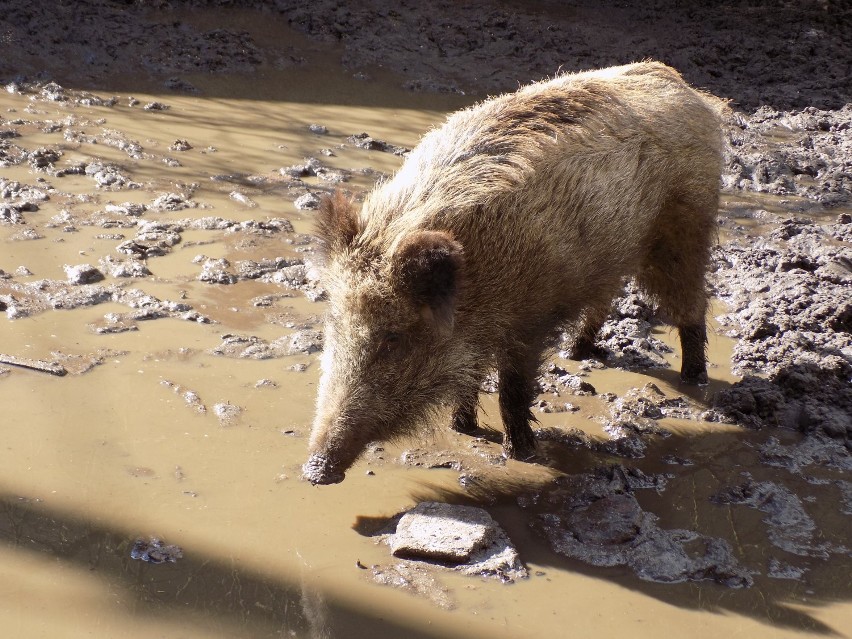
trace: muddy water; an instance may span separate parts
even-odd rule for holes
[[[164,193],[179,193],[198,206],[172,211],[147,210],[141,220],[169,222],[215,216],[238,222],[286,217],[295,230],[270,235],[187,228],[167,254],[146,260],[153,276],[130,280],[109,277],[102,283],[189,305],[211,323],[168,317],[136,322],[136,330],[109,335],[92,331],[106,315],[131,310],[118,299],[67,310],[47,310],[0,323],[0,353],[64,363],[70,374],[60,378],[32,370],[0,366],[4,442],[0,449],[0,623],[4,636],[131,637],[588,637],[673,635],[783,637],[812,633],[847,633],[852,616],[848,562],[811,562],[806,578],[785,580],[758,575],[751,589],[732,590],[711,582],[666,585],[640,581],[623,568],[594,568],[554,553],[528,526],[532,514],[517,503],[559,475],[618,460],[581,450],[549,449],[551,466],[515,463],[478,469],[475,488],[462,489],[456,470],[407,468],[393,462],[405,447],[467,450],[470,439],[442,431],[385,451],[358,464],[340,486],[315,488],[299,480],[317,380],[317,355],[300,353],[255,360],[214,354],[227,334],[250,335],[270,343],[301,329],[319,328],[323,306],[300,291],[257,278],[226,285],[199,281],[199,255],[236,261],[309,257],[311,213],[297,210],[291,202],[306,190],[277,171],[315,156],[333,170],[373,169],[353,174],[345,186],[357,192],[400,164],[398,156],[355,148],[346,137],[363,131],[396,145],[413,147],[420,134],[470,98],[415,95],[398,90],[378,72],[370,84],[352,79],[319,55],[319,67],[264,71],[249,77],[187,77],[202,93],[197,96],[159,94],[121,78],[103,82],[96,93],[119,98],[112,107],[90,107],[5,93],[0,98],[3,123],[20,118],[18,145],[30,150],[46,145],[64,151],[58,167],[97,160],[114,164],[139,188],[98,189],[87,175],[50,176],[23,165],[0,168],[0,177],[55,191],[24,219],[43,239],[15,240],[23,225],[0,226],[0,268],[14,277],[0,281],[0,294],[21,295],[19,286],[45,279],[65,279],[64,264],[97,263],[137,231],[97,223],[107,204],[150,203]],[[368,536],[383,521],[426,497],[485,505],[508,531],[532,577],[512,585],[435,570],[452,603],[449,610],[401,590],[373,584],[363,566],[392,564],[388,549]],[[633,462],[647,472],[676,472],[678,489],[639,498],[667,527],[685,527],[730,540],[742,564],[765,574],[768,543],[759,514],[711,504],[708,496],[748,471],[759,481],[786,471],[758,466],[756,448],[767,436],[707,422],[668,419],[662,423],[673,435],[652,445],[645,459]],[[620,394],[653,381],[666,395],[685,394],[699,406],[737,379],[730,372],[731,340],[715,331],[709,344],[712,383],[698,391],[679,387],[677,349],[668,357],[673,368],[631,373],[614,369],[592,370],[587,379],[601,392]],[[578,428],[601,440],[606,401],[597,396],[571,398],[579,412],[539,414],[542,426]],[[821,500],[837,498],[831,486],[802,484],[825,536],[842,545],[848,523],[817,507]],[[183,557],[158,565],[130,558],[135,539],[179,545]],[[499,409],[491,395],[483,397],[482,424],[493,431],[488,449],[498,452]],[[107,143],[112,131],[143,147],[138,159]],[[67,118],[80,136],[69,139],[38,124]],[[659,461],[668,453],[691,459],[693,465],[674,469]],[[673,333],[663,328],[654,336],[676,347]],[[306,177],[307,190],[330,187],[315,177]],[[143,111],[142,104],[164,102],[169,110]],[[192,149],[169,150],[175,140],[188,140]],[[313,122],[328,127],[326,135],[307,130]],[[253,207],[230,197],[233,190],[250,199]],[[269,306],[253,304],[261,296],[271,296]],[[577,364],[556,359],[573,372]]]

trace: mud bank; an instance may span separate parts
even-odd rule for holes
[[[286,67],[308,63],[302,51],[286,47],[267,49],[249,31],[223,22],[200,29],[189,20],[162,20],[158,13],[168,9],[240,7],[282,16],[291,26],[319,40],[344,46],[341,62],[351,72],[368,77],[372,68],[386,67],[403,76],[405,85],[413,90],[457,92],[506,91],[561,70],[574,71],[652,58],[680,69],[691,83],[735,100],[738,107],[750,110],[765,104],[780,109],[812,107],[835,109],[852,100],[847,80],[852,57],[852,11],[846,3],[810,1],[781,6],[774,2],[726,3],[720,5],[662,0],[634,5],[582,1],[564,5],[552,2],[443,2],[427,6],[410,1],[391,8],[376,0],[355,5],[337,0],[323,0],[306,4],[281,0],[273,4],[256,0],[147,0],[131,5],[103,0],[49,7],[33,3],[11,3],[4,16],[6,44],[17,49],[16,62],[6,61],[0,75],[62,70],[62,60],[84,60],[88,77],[97,78],[129,66],[165,78],[170,89],[193,90],[178,74],[198,72],[253,72],[263,64]],[[33,40],[32,29],[43,37]],[[45,65],[48,58],[60,64]]]
[[[852,300],[852,253],[847,238],[851,228],[849,214],[841,214],[834,223],[818,224],[809,219],[786,218],[764,237],[747,242],[739,241],[724,245],[717,251],[716,294],[730,305],[731,312],[719,317],[723,327],[738,340],[733,355],[734,370],[746,375],[743,381],[717,396],[715,408],[736,423],[752,427],[779,426],[809,432],[822,432],[849,445],[852,428]],[[769,375],[765,379],[753,373]]]

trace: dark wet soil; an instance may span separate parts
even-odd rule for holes
[[[266,50],[246,31],[222,24],[210,29],[197,28],[185,19],[162,20],[168,9],[242,7],[282,15],[295,28],[321,40],[343,44],[342,64],[352,72],[368,76],[372,67],[386,67],[402,75],[411,90],[489,92],[512,90],[521,83],[562,71],[575,71],[652,58],[678,68],[691,83],[734,101],[736,107],[749,111],[765,104],[774,109],[838,109],[852,100],[848,81],[852,56],[852,7],[841,0],[811,0],[781,4],[771,1],[705,3],[658,0],[636,4],[583,0],[566,4],[550,0],[493,2],[477,0],[460,4],[446,0],[426,6],[416,2],[388,3],[372,0],[355,5],[339,0],[319,0],[309,3],[281,0],[273,4],[259,0],[141,0],[133,4],[107,0],[88,0],[82,3],[54,4],[7,2],[2,15],[5,47],[15,49],[15,56],[0,62],[0,74],[8,79],[20,74],[44,75],[73,71],[95,79],[127,68],[161,77],[171,90],[194,90],[180,75],[198,72],[251,72],[265,64],[283,67],[306,63],[300,52],[286,48]]]

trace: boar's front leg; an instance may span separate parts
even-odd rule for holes
[[[535,456],[535,439],[530,424],[535,418],[530,409],[532,402],[536,395],[536,385],[535,378],[538,367],[538,359],[527,354],[509,354],[498,363],[499,384],[498,385],[500,409],[505,431],[503,443],[504,455],[509,458],[525,460]]]
[[[682,358],[681,377],[684,382],[695,385],[708,383],[708,378],[706,364],[706,348],[707,340],[706,323],[691,325],[679,325],[679,334],[682,351]]]
[[[478,425],[477,420],[477,412],[479,388],[474,386],[464,397],[459,403],[454,412],[452,418],[451,428],[455,431],[460,433],[469,434],[474,433],[477,429]]]

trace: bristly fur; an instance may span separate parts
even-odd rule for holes
[[[337,481],[372,440],[389,440],[411,432],[442,403],[455,406],[454,422],[468,431],[475,428],[478,387],[489,371],[498,368],[500,410],[506,431],[505,454],[524,459],[536,448],[529,416],[543,353],[567,324],[580,324],[590,343],[629,276],[679,329],[683,345],[683,379],[700,383],[707,378],[703,342],[707,297],[704,280],[716,227],[722,154],[719,118],[725,103],[688,86],[676,71],[658,62],[642,63],[554,77],[452,114],[442,127],[427,133],[396,174],[367,194],[360,213],[340,194],[323,204],[318,227],[329,258],[322,276],[331,304],[316,415],[310,443],[311,456],[333,470],[325,475],[316,462],[311,467],[315,482]]]
[[[326,195],[321,199],[316,219],[316,234],[320,241],[321,252],[326,259],[330,254],[339,252],[351,245],[360,230],[358,215],[358,211],[353,201],[338,189],[331,195]]]
[[[456,300],[461,286],[464,261],[462,246],[452,238],[452,234],[444,231],[419,231],[408,236],[398,245],[393,260],[401,288],[410,292],[416,303],[428,305],[431,309],[440,325],[446,327],[452,326]]]

